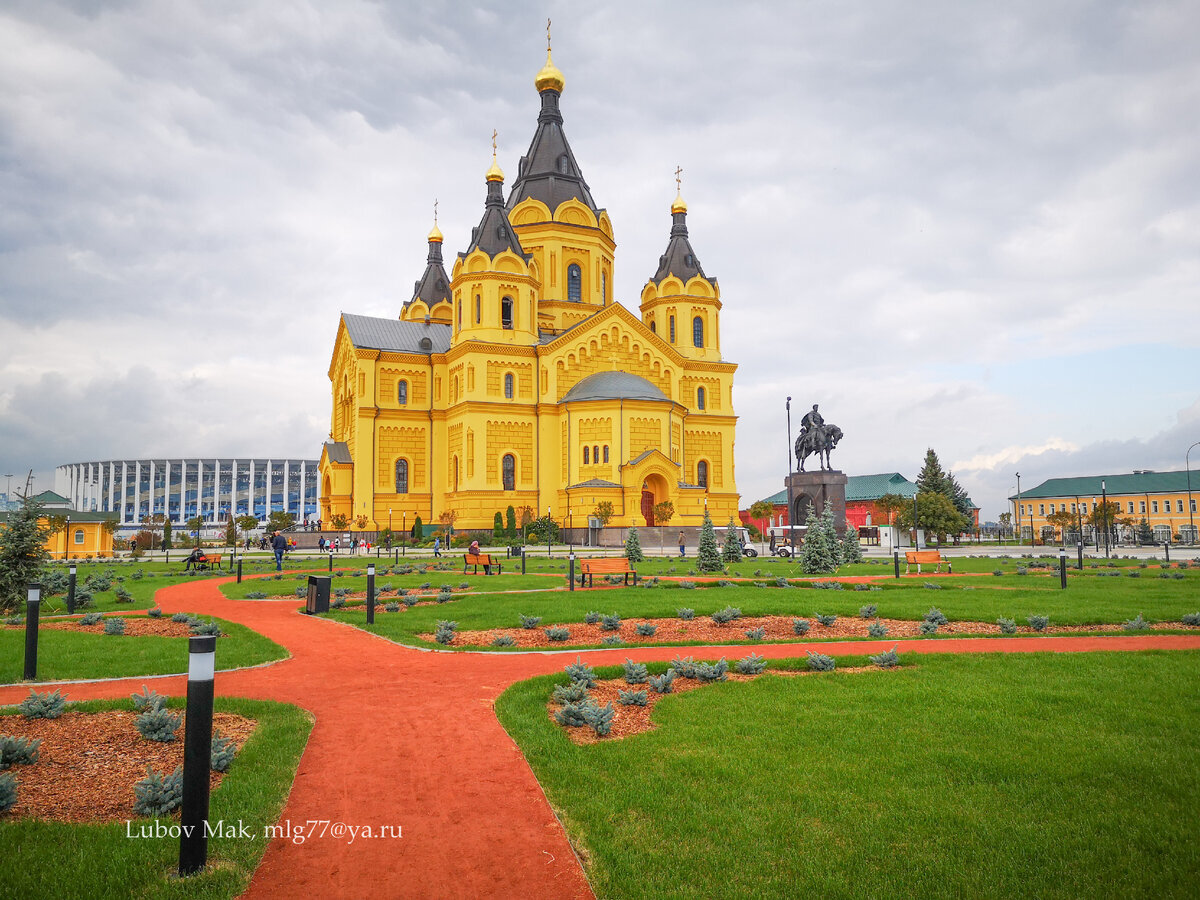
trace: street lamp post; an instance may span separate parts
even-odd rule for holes
[[[65,516],[66,520],[64,538],[64,546],[63,559],[69,559],[70,555],[70,515]]]
[[[1106,491],[1106,484],[1103,479],[1101,483],[1102,489],[1102,518],[1104,530],[1105,544],[1105,553],[1106,559],[1110,557],[1108,514]]]
[[[788,464],[787,495],[789,527],[789,547],[793,559],[795,556],[794,523],[794,515],[792,491],[792,470],[793,452],[790,421],[790,403],[791,399],[789,395],[786,402],[787,418],[787,442]]]
[[[913,502],[914,509],[913,520],[913,545],[914,549],[920,549],[918,537],[918,492],[914,493]]]
[[[1196,532],[1194,523],[1192,491],[1190,481],[1190,451],[1200,445],[1200,440],[1189,447],[1185,457],[1185,465],[1187,481],[1189,522],[1189,543],[1196,544]]]
[[[547,543],[548,559],[551,555],[551,540],[552,530],[551,507],[549,504],[547,510]]]
[[[389,545],[387,549],[391,550],[391,542],[393,538],[393,530],[392,528],[393,522],[392,518],[393,512],[392,508],[388,509],[389,518],[388,519]]]
[[[406,522],[406,510],[402,512],[402,532],[406,534],[407,533]],[[402,556],[406,556],[406,541],[401,537],[401,552]]]
[[[1016,521],[1017,519],[1017,526],[1016,545],[1020,546],[1020,537],[1019,533],[1022,526],[1022,517],[1021,513],[1022,507],[1022,502],[1020,486],[1020,473],[1016,472],[1017,486],[1018,507]]]

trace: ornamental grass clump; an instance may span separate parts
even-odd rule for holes
[[[815,618],[822,626],[829,627],[834,625],[838,617],[835,615],[831,615],[815,614]]]
[[[147,766],[147,777],[134,785],[135,799],[133,810],[135,815],[148,817],[167,816],[182,804],[182,766],[178,766],[171,774],[164,776]]]
[[[235,757],[238,749],[233,740],[223,737],[217,729],[213,734],[211,745],[211,753],[210,766],[213,771],[220,772],[227,772]]]
[[[765,628],[761,627],[756,627],[745,631],[745,634],[748,639],[757,641],[765,639]]]
[[[650,689],[659,694],[666,694],[672,692],[672,684],[677,675],[675,669],[669,668],[663,675],[650,676],[648,681]]]
[[[924,621],[932,623],[939,626],[947,625],[948,621],[945,615],[936,607],[931,607],[929,611],[924,616]]]
[[[8,769],[13,765],[30,765],[37,762],[41,739],[32,740],[16,736],[0,735],[0,770]]]
[[[144,685],[141,693],[137,693],[131,694],[131,698],[135,711],[140,712],[144,712],[153,709],[160,709],[164,707],[166,703],[166,697],[151,690]]]
[[[523,629],[528,630],[532,630],[536,629],[542,620],[542,616],[527,616],[519,613],[519,618]]]
[[[28,719],[42,718],[47,719],[54,719],[62,715],[65,701],[63,696],[59,690],[39,694],[39,693],[31,689],[30,694],[18,705],[18,709],[23,716]]]
[[[996,620],[1002,634],[1012,634],[1016,633],[1017,627],[1015,622],[1013,619],[1000,617]]]
[[[1123,622],[1123,629],[1129,631],[1141,631],[1149,629],[1150,625],[1143,617],[1140,613],[1134,619]]]
[[[868,625],[868,635],[877,638],[886,636],[888,632],[887,625],[878,620]]]
[[[657,630],[657,626],[646,622],[635,624],[635,632],[640,636],[653,636]]]
[[[835,660],[830,656],[809,651],[807,652],[807,662],[808,666],[811,670],[820,672],[833,671],[836,666]]]
[[[620,629],[621,619],[619,615],[615,613],[610,615],[603,615],[600,622],[601,630],[606,631],[617,631]]]
[[[752,653],[736,662],[736,668],[739,673],[745,675],[758,675],[764,673],[766,666],[766,661],[765,657]]]
[[[695,666],[695,678],[703,682],[709,683],[716,682],[722,682],[727,680],[728,665],[726,660],[723,656],[716,664],[698,663]]]
[[[680,620],[687,621],[694,621],[695,613],[694,609],[688,608],[677,608],[677,616]]]
[[[582,662],[578,655],[575,663],[567,665],[564,670],[568,677],[572,681],[581,681],[585,683],[588,688],[595,687],[597,682],[594,670]]]
[[[1027,617],[1027,622],[1034,631],[1039,632],[1044,632],[1049,623],[1049,616],[1043,615],[1032,615]]]
[[[633,685],[646,683],[648,679],[647,668],[644,664],[636,663],[627,658],[623,664],[624,672],[624,678],[627,683]]]
[[[104,626],[104,634],[109,635],[124,635],[126,622],[123,618],[113,618],[105,621]]]
[[[618,701],[621,705],[645,707],[648,703],[648,694],[646,690],[628,690],[618,689]]]
[[[936,634],[940,626],[936,622],[928,621],[921,621],[919,630],[921,635],[927,635]]]
[[[794,633],[801,636],[806,635],[810,629],[811,625],[808,619],[793,619],[792,623],[793,627]]]
[[[180,715],[172,713],[163,706],[150,708],[135,718],[135,726],[143,738],[157,742],[166,743],[175,741],[175,732],[180,726],[182,719]]]
[[[498,635],[492,642],[492,646],[502,647],[513,646],[516,644],[515,639],[508,635]]]
[[[570,636],[569,628],[564,627],[550,627],[543,630],[547,638],[550,642],[564,642],[568,640]]]
[[[861,607],[858,614],[861,619],[868,619],[876,617],[877,611],[877,604],[870,604]]]
[[[882,669],[893,668],[899,665],[900,661],[895,646],[893,648],[874,656],[869,656],[870,662],[877,667]]]

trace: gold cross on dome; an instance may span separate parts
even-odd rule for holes
[[[681,189],[681,179],[680,177],[683,170],[681,167],[677,166],[675,173],[675,179],[677,183],[677,194]]]
[[[438,218],[438,200],[439,199],[435,198],[434,207],[434,211],[435,225],[437,224]]]
[[[551,49],[551,20],[548,16],[546,30],[547,34],[547,48],[549,53]]]
[[[493,156],[496,157],[497,145],[497,140],[498,132],[494,129],[493,131],[492,140]]]

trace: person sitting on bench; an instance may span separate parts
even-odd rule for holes
[[[198,564],[207,562],[207,558],[201,549],[196,546],[185,560],[185,573],[198,570]]]
[[[468,549],[468,554],[474,556],[478,556],[481,554],[479,542],[478,540],[473,540]],[[491,564],[485,564],[485,575],[491,575]]]

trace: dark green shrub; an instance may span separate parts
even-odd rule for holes
[[[874,656],[869,656],[869,659],[872,664],[880,668],[892,668],[898,666],[900,661],[895,647],[889,650]]]
[[[681,589],[692,590],[696,588],[696,583],[689,580],[681,580],[678,584]]]
[[[939,590],[943,589],[943,587],[940,583],[925,582],[922,586],[926,589]]]
[[[135,796],[134,813],[139,816],[151,817],[168,815],[182,804],[182,766],[177,767],[170,775],[163,776],[153,770],[148,765],[146,778],[134,785]]]
[[[451,620],[438,620],[436,624],[436,630],[443,630],[456,631],[458,626],[458,622]]]
[[[781,576],[776,578],[776,586],[780,588],[787,588],[792,586],[786,577]]]
[[[17,789],[17,783],[15,777],[9,773],[0,773],[0,814],[6,811],[16,804],[18,798]]]
[[[192,635],[205,636],[211,636],[220,637],[222,634],[220,625],[214,621],[206,622],[195,622],[189,625]]]
[[[833,671],[836,666],[836,662],[832,657],[825,655],[808,651],[807,656],[807,663],[810,669],[823,672],[828,671]]]
[[[175,741],[175,732],[180,726],[182,719],[180,715],[172,713],[163,706],[149,708],[135,718],[135,726],[144,739],[165,743]]]
[[[167,698],[143,686],[143,692],[131,694],[131,698],[135,711],[142,712],[152,709],[160,709],[165,706]]]
[[[877,611],[877,604],[869,604],[860,608],[859,613],[859,617],[863,619],[868,619],[876,617]]]
[[[720,625],[726,624],[741,617],[742,613],[740,609],[728,606],[723,609],[714,612],[711,617],[713,622]]]
[[[18,709],[25,718],[31,719],[38,718],[53,719],[57,718],[62,714],[65,700],[60,690],[40,694],[31,689],[30,694],[18,705]]]
[[[810,583],[813,589],[826,590],[844,590],[842,583],[834,581],[818,581]]]
[[[536,629],[542,620],[542,616],[527,616],[519,613],[519,618],[523,629],[528,630],[532,630]]]
[[[419,598],[417,595],[409,594],[400,594],[401,600],[406,608],[410,608],[419,602]]]
[[[939,626],[936,622],[926,620],[920,623],[920,634],[924,635],[928,635],[937,633]]]
[[[646,690],[618,690],[618,702],[622,705],[628,705],[645,707],[648,703],[648,695]]]
[[[124,587],[118,586],[115,591],[114,597],[116,603],[132,603],[134,599],[133,597]]]
[[[670,667],[666,672],[661,675],[655,676],[650,676],[648,682],[651,689],[655,692],[661,694],[671,693],[673,682],[676,676],[676,670]]]
[[[695,613],[694,609],[684,607],[677,609],[677,616],[680,620],[687,621],[694,620]]]
[[[148,610],[147,613],[148,617],[155,618],[160,618],[163,616],[163,612],[160,608],[156,606]]]
[[[1049,623],[1049,617],[1044,615],[1032,615],[1027,617],[1027,621],[1032,629],[1037,632],[1044,632]]]
[[[1183,625],[1195,627],[1200,626],[1200,611],[1183,615],[1181,620]]]
[[[607,646],[617,646],[622,644],[623,642],[622,638],[618,635],[612,634],[614,635],[608,635],[602,638],[601,643]]]
[[[584,682],[588,688],[594,687],[597,683],[594,670],[582,662],[578,655],[575,663],[567,665],[564,670],[570,680]]]
[[[671,662],[671,667],[676,673],[677,677],[690,678],[695,678],[697,665],[691,656],[685,657],[676,656]]]
[[[1001,632],[1005,634],[1012,634],[1016,633],[1017,627],[1015,621],[1011,619],[1002,617],[996,620]]]
[[[752,653],[736,662],[736,668],[739,673],[745,675],[758,675],[764,673],[766,666],[766,658]]]
[[[793,629],[795,634],[802,636],[807,634],[810,629],[810,622],[806,619],[793,619]]]
[[[0,735],[0,770],[6,769],[17,764],[29,765],[37,762],[41,739],[31,740],[27,738],[5,735]]]
[[[633,685],[646,683],[648,679],[647,668],[644,664],[636,663],[627,658],[624,663],[624,678],[627,683]]]
[[[385,604],[384,608],[386,612],[398,612],[400,608],[400,604],[396,602],[392,601]]]
[[[514,646],[516,643],[515,639],[508,635],[499,635],[492,641],[492,645],[497,647]]]
[[[456,636],[454,630],[438,629],[435,633],[434,638],[436,642],[445,645],[452,643]]]
[[[180,612],[172,615],[171,617],[171,621],[177,623],[188,623],[192,617],[188,614]]]
[[[568,640],[570,636],[569,628],[564,627],[552,627],[544,629],[547,639],[552,642],[564,642]]]
[[[611,724],[615,715],[615,709],[610,701],[603,707],[593,704],[582,707],[582,713],[586,724],[590,726],[597,735],[602,737],[608,735],[611,729]]]
[[[716,664],[698,663],[695,666],[695,678],[703,682],[709,683],[723,681],[727,680],[728,665],[726,660],[723,656]]]
[[[868,632],[869,636],[877,638],[882,637],[887,635],[888,629],[886,625],[877,619],[876,621],[868,625]]]
[[[657,630],[657,626],[650,623],[643,622],[635,624],[635,633],[641,636],[653,636]]]
[[[595,704],[589,698],[578,702],[569,702],[564,704],[555,714],[554,718],[557,723],[566,727],[581,727],[587,723],[585,716],[585,710]]]
[[[1150,625],[1139,613],[1133,620],[1126,620],[1123,624],[1123,628],[1128,631],[1141,631],[1149,629]]]
[[[601,630],[606,631],[615,631],[619,630],[621,623],[621,617],[615,613],[610,615],[603,615],[601,618]]]
[[[213,771],[227,772],[234,759],[239,747],[231,740],[220,735],[220,731],[216,730],[213,734],[211,745],[211,759],[210,766]]]
[[[600,622],[601,618],[601,614],[594,611],[590,611],[585,614],[584,621],[587,624],[596,624]]]
[[[89,626],[98,624],[104,620],[102,614],[98,612],[94,612],[84,614],[79,621],[79,626]]]
[[[995,576],[1001,576],[1004,574],[1002,570],[998,569],[995,570],[991,573]]]
[[[763,640],[765,637],[765,629],[762,627],[756,627],[745,631],[746,637],[751,640]]]
[[[814,616],[820,625],[828,627],[834,625],[838,617],[835,615],[824,615],[819,613]]]
[[[939,626],[947,625],[948,621],[944,614],[936,607],[931,607],[929,611],[924,616],[924,621],[932,623]]]

